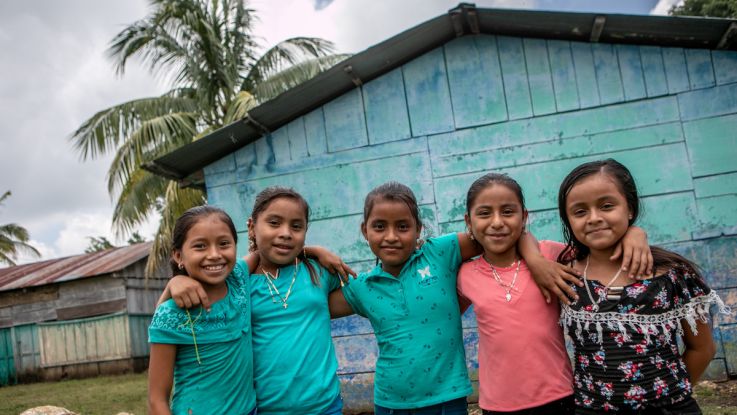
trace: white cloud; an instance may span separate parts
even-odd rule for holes
[[[682,4],[684,0],[659,0],[657,4],[653,8],[650,12],[650,14],[655,15],[668,15],[669,10],[676,5]]]

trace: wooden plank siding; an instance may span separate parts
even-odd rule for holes
[[[541,239],[561,239],[556,206],[557,186],[570,169],[585,161],[613,157],[625,163],[634,173],[643,197],[644,213],[641,223],[648,231],[651,241],[683,252],[703,266],[708,281],[719,290],[737,288],[737,215],[734,209],[737,193],[737,53],[651,46],[613,45],[480,35],[459,38],[431,51],[321,107],[205,169],[208,199],[232,214],[242,238],[238,253],[246,253],[245,222],[256,194],[268,185],[292,186],[306,197],[313,210],[307,243],[325,245],[361,271],[372,267],[374,258],[359,233],[365,193],[387,180],[398,180],[410,186],[416,194],[430,235],[462,230],[467,186],[488,170],[509,173],[522,184],[530,211],[532,231]],[[368,326],[354,317],[333,322],[348,410],[355,394],[357,403],[372,379],[374,348]],[[737,373],[737,322],[723,321],[715,330],[721,353],[709,369],[709,377],[720,378]],[[299,140],[297,157],[278,149]],[[467,340],[473,344],[476,329],[466,320]],[[469,347],[469,370],[475,374],[475,355]],[[737,295],[724,296],[729,306],[737,306]],[[364,353],[360,359],[349,348],[356,346]]]

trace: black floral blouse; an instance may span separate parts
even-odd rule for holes
[[[721,300],[700,278],[683,267],[676,267],[659,276],[625,286],[618,300],[607,300],[607,288],[596,281],[588,281],[593,301],[584,287],[574,287],[580,299],[562,308],[561,323],[573,342],[575,350],[574,373],[575,402],[577,407],[603,412],[631,411],[650,406],[668,405],[679,402],[691,395],[691,385],[677,345],[677,336],[683,334],[681,321],[685,320],[696,335],[696,320],[707,321],[710,304],[717,304],[722,312],[727,311]]]

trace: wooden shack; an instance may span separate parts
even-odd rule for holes
[[[304,195],[313,209],[307,243],[328,246],[359,271],[373,266],[373,257],[359,233],[363,200],[370,188],[389,180],[399,180],[415,190],[429,235],[464,230],[465,192],[472,181],[488,171],[508,173],[522,184],[531,214],[531,229],[539,239],[561,240],[561,226],[556,216],[557,185],[574,166],[590,160],[613,157],[630,167],[641,189],[645,212],[641,222],[652,242],[680,252],[702,265],[710,285],[734,308],[737,303],[737,73],[737,20],[488,9],[462,4],[446,13],[397,35],[350,58],[313,79],[251,110],[246,118],[167,155],[147,166],[150,170],[188,185],[206,187],[209,202],[224,208],[234,219],[245,242],[246,220],[257,192],[270,185],[291,186]],[[371,409],[373,372],[377,349],[369,322],[353,317],[335,321],[333,326],[347,411]],[[719,351],[706,376],[715,380],[737,374],[737,321],[721,317],[714,332]],[[464,316],[468,366],[473,379],[478,368],[474,314]]]
[[[0,269],[0,385],[35,379],[53,380],[70,377],[82,377],[142,370],[147,366],[148,351],[147,330],[158,297],[166,281],[162,271],[156,278],[144,279],[144,268],[152,243],[142,243],[93,253],[44,261]]]

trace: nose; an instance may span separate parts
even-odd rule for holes
[[[284,226],[279,227],[277,236],[280,238],[285,239],[291,239],[292,235],[292,232],[290,227],[286,225]]]
[[[389,228],[385,236],[385,239],[388,241],[395,241],[398,239],[398,235],[396,231],[392,228]]]
[[[501,228],[503,225],[503,223],[501,215],[497,213],[492,216],[491,226],[494,228]]]
[[[596,223],[600,221],[601,217],[597,209],[591,209],[588,216],[587,221],[589,223]]]
[[[221,257],[221,253],[220,250],[217,245],[211,245],[207,251],[207,257],[210,258],[217,258]]]

